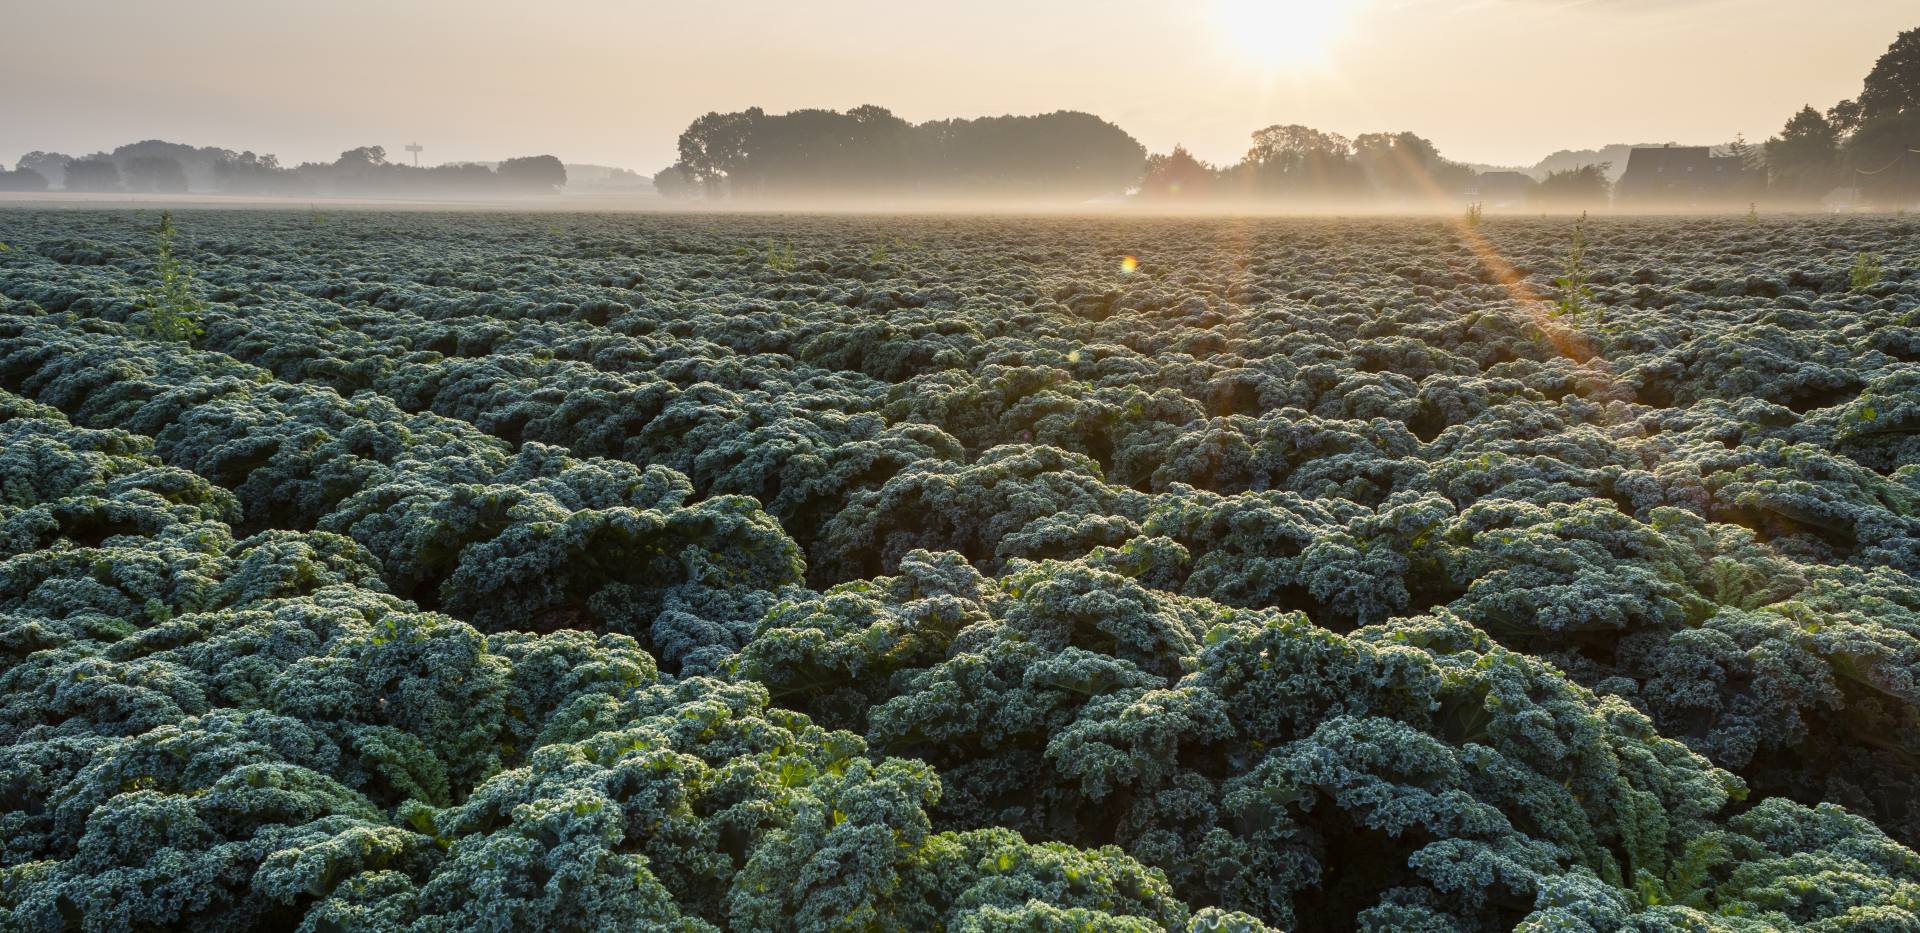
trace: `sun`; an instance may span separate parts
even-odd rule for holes
[[[1227,45],[1254,62],[1271,69],[1289,69],[1325,65],[1332,47],[1349,31],[1357,13],[1366,0],[1211,0],[1214,25]]]

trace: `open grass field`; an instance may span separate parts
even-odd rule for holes
[[[193,211],[176,212],[174,293],[163,286],[152,211],[0,211],[0,924],[0,929],[735,929],[1590,931],[1920,930],[1920,423],[1920,221],[1901,217],[1334,219],[941,218]]]

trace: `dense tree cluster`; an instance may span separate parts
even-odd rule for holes
[[[1607,207],[1632,152],[1659,144],[1558,151],[1525,170],[1487,171],[1449,159],[1429,140],[1409,131],[1377,131],[1349,137],[1299,124],[1275,124],[1251,132],[1246,154],[1231,165],[1212,166],[1181,146],[1152,155],[1119,125],[1079,111],[910,122],[877,105],[863,105],[844,111],[814,108],[774,114],[759,107],[701,115],[677,137],[677,160],[651,177],[654,190],[666,200],[727,199],[750,202],[923,203],[968,199],[1070,203],[1133,197],[1147,204],[1180,208],[1252,203],[1291,209],[1456,210],[1463,202],[1496,209],[1524,207],[1566,211]],[[1716,162],[1688,162],[1683,168],[1715,178],[1674,181],[1659,156],[1636,197],[1622,182],[1623,206],[1741,208],[1762,204],[1801,208],[1822,204],[1910,207],[1920,195],[1920,28],[1901,32],[1865,74],[1859,94],[1822,110],[1809,103],[1790,115],[1772,139],[1749,145],[1744,135],[1712,148]],[[384,146],[364,146],[344,151],[335,161],[282,166],[274,155],[147,139],[83,157],[34,150],[19,157],[12,172],[0,165],[0,191],[203,193],[323,197],[501,197],[554,194],[567,184],[567,168],[551,154],[507,159],[499,163],[460,162],[424,167],[391,160]]]
[[[1816,201],[1835,187],[1856,188],[1871,202],[1905,206],[1920,196],[1920,28],[1902,31],[1868,71],[1859,94],[1822,111],[1809,104],[1791,116],[1777,135],[1766,142],[1763,154],[1773,192],[1786,199]]]
[[[310,193],[347,196],[461,196],[554,195],[566,184],[566,169],[557,157],[546,155],[511,158],[494,166],[469,161],[422,167],[389,160],[384,147],[375,145],[346,150],[332,163],[303,163],[295,168],[278,170],[258,162],[246,166],[245,155],[229,158],[216,166],[236,188],[243,185],[261,186],[269,193]]]
[[[1473,230],[1419,221],[930,220],[353,215],[319,226],[302,214],[182,214],[183,244],[206,306],[195,347],[149,337],[147,228],[135,214],[61,211],[0,220],[0,441],[0,904],[26,928],[510,929],[519,927],[1584,931],[1891,930],[1920,924],[1920,406],[1920,226],[1906,219],[1616,220],[1588,224],[1591,309],[1564,314],[1550,299],[1573,222],[1496,218]],[[1865,247],[1889,251],[1882,281],[1855,288],[1846,265]]]
[[[1196,159],[1182,147],[1150,157],[1140,191],[1145,200],[1189,204],[1223,200],[1274,202],[1298,208],[1376,204],[1416,208],[1450,204],[1471,189],[1476,173],[1469,166],[1443,158],[1433,143],[1411,132],[1368,132],[1352,138],[1295,124],[1271,126],[1252,132],[1250,148],[1237,164],[1216,168]]]
[[[73,192],[202,193],[289,196],[477,196],[555,195],[567,182],[565,166],[553,155],[510,158],[498,164],[459,163],[422,167],[389,161],[384,146],[366,146],[343,152],[335,162],[283,167],[275,155],[147,140],[81,158],[38,150],[21,156],[13,173],[0,170],[0,191],[58,188]]]
[[[695,120],[678,138],[678,161],[655,177],[656,188],[670,196],[689,196],[699,191],[716,198],[779,199],[830,197],[840,202],[868,198],[993,196],[1075,200],[1122,193],[1139,178],[1146,150],[1122,129],[1091,114],[1067,111],[1029,116],[1003,116],[910,123],[882,107],[866,105],[843,112],[813,108],[772,115],[757,107],[730,113],[711,112]]]
[[[0,191],[45,191],[48,187],[47,178],[31,168],[19,167],[11,171],[0,167]]]

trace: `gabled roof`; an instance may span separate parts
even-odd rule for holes
[[[1626,171],[1630,173],[1648,171],[1664,173],[1679,170],[1683,171],[1688,167],[1703,168],[1711,156],[1708,146],[1689,147],[1636,148],[1630,151],[1629,160]]]

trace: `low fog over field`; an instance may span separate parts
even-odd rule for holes
[[[85,0],[12,10],[0,81],[11,90],[0,148],[0,190],[149,198],[154,195],[488,204],[557,198],[593,208],[1076,210],[1116,205],[1169,212],[1460,212],[1473,203],[1488,211],[1835,209],[1902,206],[1920,198],[1920,141],[1899,86],[1912,54],[1888,51],[1913,12],[1899,0],[1862,0],[1819,8],[1778,0],[1206,0],[1197,4],[985,3],[935,12],[848,0],[800,7],[745,3],[723,25],[699,8],[582,2],[539,7],[430,1],[396,9],[358,1],[288,9],[217,0],[135,7]],[[1626,180],[1636,150],[1670,145],[1689,154],[1639,158],[1651,185]],[[84,42],[88,68],[68,77],[69,50]]]

